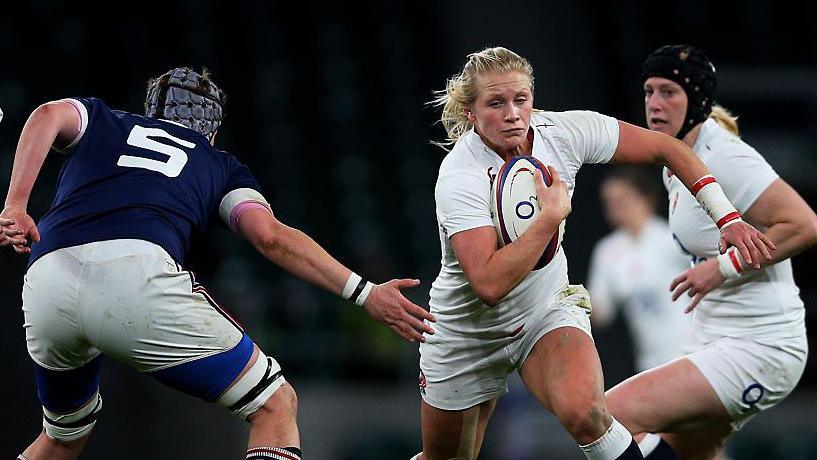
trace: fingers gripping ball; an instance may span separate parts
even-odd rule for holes
[[[515,156],[506,162],[493,180],[491,194],[491,214],[497,233],[500,247],[510,244],[525,232],[533,222],[540,211],[536,193],[536,188],[534,180],[535,169],[539,169],[542,173],[546,185],[551,186],[552,178],[546,167],[537,159],[531,156]],[[558,250],[563,232],[560,226],[560,231],[556,232],[550,240],[542,256],[535,266],[534,270],[542,268],[552,260]]]

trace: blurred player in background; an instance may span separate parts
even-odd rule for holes
[[[647,458],[712,458],[731,434],[759,412],[777,404],[792,391],[803,373],[808,351],[804,319],[804,307],[795,284],[789,258],[817,242],[817,216],[796,191],[780,178],[759,153],[739,138],[736,118],[715,103],[716,69],[699,49],[686,45],[663,46],[648,56],[643,67],[644,102],[648,128],[679,138],[693,149],[723,185],[724,192],[748,221],[763,229],[777,248],[771,260],[762,260],[760,266],[746,265],[733,247],[719,255],[718,229],[708,220],[707,213],[684,187],[673,166],[663,172],[669,196],[669,223],[672,231],[695,265],[672,280],[673,298],[687,294],[691,299],[686,311],[694,310],[689,355],[629,379],[608,391],[609,408],[633,434],[650,433],[640,443]]]
[[[102,405],[99,390],[102,353],[181,391],[224,406],[251,424],[246,459],[301,459],[296,396],[277,362],[263,353],[234,318],[217,304],[205,288],[183,267],[192,232],[204,231],[213,215],[219,215],[226,225],[249,241],[262,255],[291,273],[363,306],[371,316],[387,325],[408,341],[423,340],[421,332],[434,333],[421,319],[433,321],[431,314],[404,298],[399,289],[418,285],[417,280],[393,280],[379,286],[369,283],[338,262],[307,235],[276,220],[252,173],[233,156],[212,146],[223,116],[224,94],[205,74],[178,67],[149,82],[145,116],[111,110],[100,99],[65,99],[44,104],[32,113],[22,132],[15,157],[10,186],[0,220],[0,245],[11,245],[16,252],[31,255],[22,293],[26,338],[43,410],[43,431],[19,459],[75,459],[88,439]],[[51,147],[67,155],[51,208],[36,225],[26,210],[34,182]]]
[[[616,230],[596,243],[592,254],[588,282],[593,307],[592,326],[608,326],[621,306],[635,346],[636,369],[640,372],[681,356],[681,347],[689,331],[690,319],[678,302],[673,302],[668,287],[674,277],[689,266],[689,258],[685,257],[674,241],[666,221],[655,214],[657,188],[647,171],[638,168],[621,166],[612,170],[601,184],[601,197],[607,222]]]
[[[499,397],[507,392],[507,375],[516,370],[534,397],[557,417],[590,460],[643,458],[629,432],[611,417],[604,398],[602,369],[590,332],[587,292],[582,288],[569,287],[565,253],[559,249],[547,266],[531,271],[571,208],[568,194],[573,192],[577,170],[585,163],[658,163],[671,166],[690,188],[709,172],[688,147],[671,137],[645,130],[594,112],[533,112],[533,70],[527,60],[500,46],[471,54],[462,71],[449,80],[434,102],[443,107],[441,119],[453,147],[441,164],[435,192],[443,264],[430,292],[432,312],[437,316],[436,333],[420,346],[422,450],[415,460],[472,459],[478,455],[487,424]],[[500,249],[490,212],[491,179],[505,161],[518,154],[532,155],[550,167],[554,185],[546,188],[541,173],[536,175],[537,197],[541,210],[524,235]],[[701,195],[721,228],[723,238],[742,247],[747,262],[770,256],[757,230],[741,221],[715,182],[707,195]]]

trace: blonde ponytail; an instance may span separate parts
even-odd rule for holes
[[[717,122],[721,126],[735,135],[739,137],[739,129],[736,117],[727,109],[717,104],[712,107],[709,117]]]

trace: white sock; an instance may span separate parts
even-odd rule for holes
[[[600,438],[587,445],[580,446],[585,455],[588,460],[612,460],[617,458],[629,447],[633,440],[632,436],[626,428],[614,418],[612,424]]]
[[[641,451],[643,456],[645,457],[654,451],[656,447],[657,447],[661,440],[660,435],[651,433],[647,433],[643,439],[638,443],[639,448]]]

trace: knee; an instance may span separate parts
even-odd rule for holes
[[[634,417],[633,404],[637,400],[636,396],[632,394],[628,395],[626,391],[618,387],[615,387],[606,393],[607,406],[612,416],[614,417],[633,434],[637,434],[649,431],[654,431],[643,425],[638,423]]]
[[[58,445],[69,447],[73,445],[72,441],[81,440],[88,437],[95,426],[97,417],[102,407],[102,399],[98,392],[97,392],[82,406],[72,412],[66,413],[56,413],[43,406],[43,430],[49,442]]]
[[[588,444],[594,441],[603,435],[609,424],[611,417],[605,404],[597,402],[582,404],[574,404],[557,411],[556,414],[562,425],[579,444]]]
[[[290,384],[284,383],[261,405],[251,418],[261,416],[284,417],[296,418],[297,414],[297,406],[298,402],[296,393]]]

